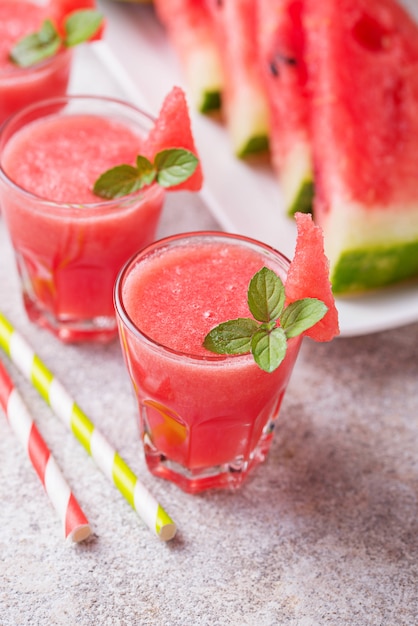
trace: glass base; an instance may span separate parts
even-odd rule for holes
[[[25,309],[30,321],[47,330],[64,343],[88,342],[97,343],[107,343],[113,340],[117,335],[117,323],[115,317],[111,316],[101,316],[90,319],[78,319],[66,318],[58,319],[49,312],[39,308],[33,300],[24,293],[23,300]]]
[[[145,433],[143,441],[146,462],[149,470],[153,475],[173,482],[184,491],[191,494],[195,494],[214,489],[226,489],[235,490],[240,488],[254,468],[265,460],[272,442],[274,424],[272,421],[266,428],[258,444],[248,458],[238,457],[225,464],[207,468],[189,469],[169,459],[154,447],[148,436]]]

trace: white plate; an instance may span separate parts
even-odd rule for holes
[[[294,248],[296,231],[294,223],[285,216],[279,187],[269,165],[256,165],[242,162],[232,156],[228,137],[224,127],[211,119],[192,112],[193,128],[205,175],[205,184],[202,194],[206,204],[225,230],[241,233],[268,243],[292,258]],[[126,97],[156,114],[165,96],[174,84],[185,86],[177,60],[163,29],[156,19],[151,6],[141,6],[116,2],[103,2],[103,9],[107,17],[106,43],[94,47],[100,61],[108,68]],[[407,324],[418,320],[418,285],[385,290],[362,297],[337,300],[342,336],[359,335],[383,330]]]

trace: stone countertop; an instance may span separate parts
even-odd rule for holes
[[[187,495],[171,484],[153,477],[146,468],[137,432],[137,409],[117,340],[108,346],[64,345],[28,322],[21,303],[16,272],[4,223],[0,215],[0,308],[29,342],[177,524],[179,533],[167,544],[156,538],[28,383],[0,353],[44,437],[93,527],[93,535],[83,544],[69,545],[64,541],[60,522],[29,462],[0,411],[0,626],[22,626],[416,626],[418,622],[418,324],[360,337],[340,338],[326,345],[305,340],[286,395],[270,454],[240,491]],[[218,227],[198,197],[183,194],[169,198],[158,235]],[[414,0],[404,2],[416,10]]]
[[[187,495],[174,486],[148,474],[137,435],[136,406],[117,340],[108,346],[64,345],[28,322],[22,308],[9,241],[0,217],[0,308],[30,343],[179,526],[177,536],[166,544],[155,537],[16,369],[0,354],[92,525],[94,533],[86,543],[68,545],[63,538],[60,523],[26,457],[4,418],[0,413],[0,625],[132,626],[272,626],[281,625],[304,626],[415,626],[418,622],[418,454],[418,324],[368,336],[338,339],[326,345],[305,340],[282,409],[281,417],[268,459],[238,492],[214,492],[198,496]],[[171,197],[164,214],[159,234],[218,227],[197,198],[186,196]]]

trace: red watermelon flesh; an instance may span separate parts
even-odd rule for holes
[[[91,10],[97,10],[97,4],[95,0],[50,0],[47,12],[47,17],[51,19],[56,25],[61,34],[64,35],[63,21],[74,11],[93,9]],[[97,32],[92,39],[97,40],[103,35],[103,26]]]
[[[151,130],[147,139],[144,145],[144,155],[152,160],[156,153],[165,149],[174,148],[182,148],[191,151],[198,157],[198,153],[195,144],[191,128],[191,122],[187,103],[184,91],[176,85],[168,94],[164,100],[159,114],[154,126]],[[190,178],[176,186],[170,187],[170,191],[186,190],[193,191],[200,190],[203,182],[203,176],[200,161],[197,168]]]
[[[418,25],[402,7],[392,0],[306,0],[305,23],[307,38],[307,57],[312,89],[311,122],[315,169],[315,220],[323,227],[327,254],[331,262],[331,277],[335,294],[378,287],[418,275]]]
[[[268,147],[269,133],[269,114],[266,95],[259,68],[257,54],[257,30],[256,26],[257,0],[229,0],[221,2],[217,0],[206,0],[216,26],[216,35],[222,61],[225,80],[224,90],[222,98],[223,111],[230,136],[233,150],[236,155],[242,157],[255,152],[265,151]]]
[[[417,155],[418,127],[418,26],[394,0],[323,0],[319,3],[311,0],[306,25],[310,33],[311,44],[314,97],[317,102],[313,107],[316,148],[319,162],[324,161],[322,183],[330,190],[337,182],[351,198],[369,206],[377,205],[388,206],[394,201],[402,203],[418,197]],[[322,136],[331,140],[321,141]]]
[[[308,77],[305,59],[305,35],[302,21],[304,0],[258,0],[258,44],[261,72],[267,94],[271,120],[270,141],[273,167],[277,173],[282,189],[287,213],[298,211],[308,212],[312,209],[313,178],[309,123],[309,108]]]
[[[154,0],[154,4],[157,15],[166,30],[171,43],[178,56],[193,103],[197,109],[203,113],[207,113],[220,108],[221,96],[223,88],[223,72],[217,44],[215,37],[213,20],[205,0],[172,0],[168,2],[164,0]]]
[[[324,317],[312,327],[303,334],[319,342],[329,341],[339,334],[338,313],[336,307],[329,276],[329,263],[324,251],[324,242],[322,229],[314,223],[311,214],[295,213],[297,228],[297,237],[294,257],[291,262],[285,284],[286,304],[307,297],[321,299],[327,306],[328,310]]]

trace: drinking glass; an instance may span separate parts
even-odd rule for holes
[[[256,364],[251,354],[221,355],[204,350],[201,345],[211,324],[227,320],[216,320],[218,303],[223,307],[225,282],[220,293],[218,268],[229,273],[226,290],[226,308],[239,297],[246,300],[248,280],[237,274],[249,274],[248,268],[268,266],[284,281],[290,264],[286,257],[269,246],[243,236],[211,232],[197,232],[171,236],[154,243],[134,255],[122,269],[116,281],[114,299],[118,322],[121,347],[139,407],[139,429],[148,468],[155,475],[171,481],[187,492],[195,493],[214,488],[238,488],[251,471],[265,459],[272,441],[273,429],[302,340],[301,336],[288,340],[286,356],[275,372],[267,373]],[[187,332],[197,333],[196,347],[189,347]],[[152,320],[156,320],[155,332],[149,330]],[[147,312],[149,302],[153,308]],[[229,257],[234,259],[229,267]]]
[[[36,101],[51,97],[65,96],[69,82],[73,57],[73,51],[69,49],[64,49],[57,54],[30,67],[21,67],[17,66],[0,69],[0,124],[6,120],[9,116]]]
[[[63,48],[58,53],[31,66],[25,67],[18,66],[9,59],[10,48],[15,42],[26,34],[38,32],[41,22],[54,12],[50,2],[46,0],[0,0],[0,125],[12,114],[33,102],[47,98],[66,95],[70,76],[73,57],[72,50]]]
[[[86,186],[86,178],[96,165],[96,156],[118,146],[119,133],[114,131],[110,140],[102,134],[103,120],[118,124],[134,132],[138,145],[132,146],[132,153],[138,154],[143,138],[153,125],[153,119],[138,108],[117,99],[94,96],[68,96],[41,101],[25,108],[8,119],[0,131],[0,201],[15,255],[25,309],[30,320],[49,330],[62,341],[107,341],[118,335],[113,304],[113,288],[119,269],[133,253],[154,240],[165,196],[164,190],[156,183],[124,197],[107,200],[94,196],[87,202],[79,199],[80,189]],[[47,134],[49,139],[46,149],[56,168],[64,167],[71,158],[75,143],[81,155],[68,176],[68,184],[76,182],[70,200],[54,200],[55,189],[48,191],[48,197],[42,192],[33,192],[16,183],[8,173],[18,153],[21,162],[26,158],[25,139],[19,140],[20,132],[29,130],[29,135],[41,144]],[[82,130],[76,132],[65,148],[55,146],[64,124],[71,123],[71,117],[83,120]],[[43,158],[42,151],[27,164],[28,179],[37,178],[36,172],[42,169]],[[20,140],[20,151],[13,156],[10,151]],[[84,144],[87,140],[89,147],[84,156]],[[131,151],[129,140],[124,140]]]

